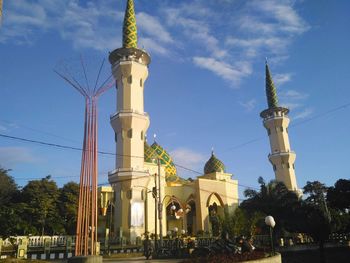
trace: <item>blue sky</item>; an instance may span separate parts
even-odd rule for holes
[[[225,163],[227,170],[243,185],[257,187],[257,178],[261,176],[268,180],[275,178],[267,158],[269,147],[267,135],[258,114],[267,107],[264,89],[264,61],[267,56],[278,91],[280,104],[290,108],[291,126],[289,130],[291,146],[297,155],[296,170],[298,184],[301,188],[308,181],[318,180],[332,186],[338,178],[349,178],[348,152],[350,148],[348,115],[350,107],[333,110],[350,102],[349,31],[350,18],[347,13],[350,3],[346,1],[223,0],[195,0],[187,1],[155,0],[135,0],[140,46],[152,55],[149,78],[145,85],[145,110],[150,114],[151,125],[148,131],[149,143],[156,132],[158,142],[171,154],[175,162],[201,172],[213,146],[217,156]],[[0,36],[0,133],[15,136],[78,147],[82,146],[84,103],[83,98],[54,73],[52,69],[61,67],[63,61],[71,65],[73,74],[78,74],[77,59],[81,53],[92,65],[107,57],[109,52],[121,46],[122,21],[126,1],[115,0],[95,1],[60,0],[13,0],[5,1]],[[65,150],[0,138],[0,165],[9,169],[21,186],[29,179],[41,178],[49,174],[61,185],[70,180],[78,181],[81,153],[77,151]],[[116,92],[113,87],[99,99],[99,150],[115,152],[113,131],[109,123],[109,117],[116,109]],[[99,156],[99,183],[107,183],[107,172],[114,169],[114,158],[110,156]],[[184,177],[193,177],[197,175],[178,168],[178,173]],[[107,64],[105,75],[110,70]]]

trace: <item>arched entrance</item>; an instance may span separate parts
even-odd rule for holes
[[[183,211],[183,210],[180,203],[175,199],[172,199],[168,204],[166,207],[166,218],[167,232],[170,231],[175,231],[173,230],[177,228],[177,230],[181,232],[181,231],[184,227],[183,222],[183,212],[181,213],[179,212]]]
[[[210,229],[213,236],[219,236],[220,234],[220,218],[224,218],[224,205],[222,200],[220,196],[216,193],[213,193],[209,195],[207,202],[208,213],[209,225],[209,229]]]
[[[186,208],[186,212],[187,212],[186,216],[187,228],[186,230],[188,235],[195,235],[197,231],[196,220],[196,208],[195,201],[193,200],[191,200],[187,203]]]

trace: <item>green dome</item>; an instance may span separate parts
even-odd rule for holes
[[[225,165],[218,159],[216,157],[212,151],[212,154],[210,158],[206,163],[204,167],[204,174],[207,174],[215,172],[225,172]]]
[[[154,150],[150,147],[146,141],[145,140],[144,147],[144,161],[147,162],[151,162],[149,163],[155,162],[151,159],[155,158],[153,156]]]
[[[144,158],[145,162],[149,162],[152,163],[154,158],[157,157],[159,158],[162,165],[165,165],[166,181],[169,182],[173,182],[178,180],[176,167],[175,166],[169,154],[159,145],[155,142],[150,146],[146,143],[145,142]]]

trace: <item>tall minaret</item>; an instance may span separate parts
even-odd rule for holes
[[[273,167],[276,180],[284,183],[288,189],[299,193],[296,180],[294,164],[297,155],[291,150],[289,141],[288,130],[288,126],[290,121],[288,117],[289,109],[279,106],[276,89],[273,82],[267,61],[265,67],[266,73],[266,93],[268,105],[268,109],[262,111],[260,115],[263,119],[264,126],[267,130],[270,142],[271,152],[268,157]]]
[[[150,56],[143,50],[137,48],[137,30],[135,13],[133,0],[128,0],[124,18],[123,31],[123,47],[117,49],[110,53],[109,60],[112,66],[112,72],[116,81],[117,95],[117,110],[115,114],[111,116],[111,124],[115,132],[116,148],[116,169],[109,173],[109,181],[113,186],[115,194],[115,225],[118,235],[122,235],[133,240],[144,232],[144,222],[145,218],[144,203],[144,192],[149,180],[149,174],[144,167],[144,145],[145,135],[149,125],[149,119],[148,114],[144,112],[144,84],[148,76],[148,66],[150,62]]]

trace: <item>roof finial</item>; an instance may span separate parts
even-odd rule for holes
[[[156,141],[156,137],[158,136],[154,133],[153,135],[154,141],[155,143]]]
[[[214,155],[214,147],[212,146],[211,150],[211,154]]]
[[[137,48],[137,31],[136,18],[134,8],[134,1],[132,0],[127,0],[127,6],[125,12],[123,27],[123,47],[126,48]]]
[[[276,89],[273,82],[269,68],[267,61],[267,57],[266,59],[265,69],[266,73],[266,93],[268,105],[268,108],[274,108],[278,107],[278,101]]]

